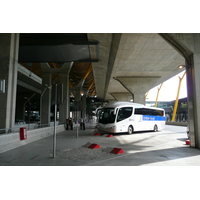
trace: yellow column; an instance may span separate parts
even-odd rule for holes
[[[180,75],[179,78],[179,84],[177,93],[176,100],[174,106],[172,118],[172,120],[170,121],[174,122],[175,120],[177,110],[179,97],[181,85],[183,79],[186,73],[186,71],[185,71],[181,79]]]
[[[159,86],[161,87],[157,87],[157,91],[158,89],[157,94],[156,101],[154,107],[157,107],[158,102],[158,98],[160,90],[163,84],[163,83]]]
[[[92,65],[91,63],[87,70],[83,78],[84,79],[86,79],[88,75],[89,75],[92,70]]]
[[[88,88],[88,91],[91,89],[94,83],[94,81],[93,79]]]
[[[149,90],[145,95],[145,102],[149,93]]]

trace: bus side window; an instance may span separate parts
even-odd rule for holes
[[[117,118],[117,122],[118,122],[123,120],[123,117],[122,108],[120,108],[118,114]]]
[[[132,114],[133,109],[130,107],[126,107],[124,108],[120,108],[118,114],[117,118],[117,122],[121,121],[131,116]]]
[[[134,114],[142,114],[142,108],[135,108]]]

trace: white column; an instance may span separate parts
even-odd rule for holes
[[[15,122],[15,117],[16,99],[17,77],[18,54],[19,44],[19,34],[13,34],[0,34],[0,69],[1,67],[0,79],[6,80],[5,81],[5,93],[0,93],[0,97],[1,101],[0,106],[0,129],[2,129],[6,128],[6,130],[7,130],[13,127]]]
[[[200,77],[200,54],[193,54],[192,59],[192,65],[187,66],[186,75],[187,73],[187,85],[188,105],[189,123],[190,137],[190,144],[193,148],[194,147],[200,148],[200,122],[199,124],[200,118]]]
[[[59,106],[59,122],[65,123],[66,118],[70,117],[69,116],[70,110],[70,103],[69,86],[69,74],[73,64],[73,62],[68,62],[70,63],[64,63],[62,67],[61,68],[60,76],[60,80],[63,85],[63,98],[62,102]]]

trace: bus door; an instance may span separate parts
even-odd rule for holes
[[[117,120],[116,120],[118,128],[119,131],[122,132],[126,132],[128,129],[129,124],[130,126],[130,121],[129,121],[133,111],[133,108],[131,107],[121,107],[123,108],[119,108],[117,116]]]

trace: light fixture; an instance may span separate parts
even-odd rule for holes
[[[178,68],[181,69],[185,68],[185,65],[179,65]]]
[[[0,79],[0,93],[5,93],[5,79]]]

